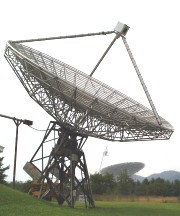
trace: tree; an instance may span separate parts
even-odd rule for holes
[[[104,175],[97,173],[95,174],[90,176],[91,185],[93,193],[96,194],[108,194],[113,193],[114,187],[115,187],[115,183],[113,177],[113,175],[109,174]]]
[[[140,195],[143,195],[148,196],[149,194],[150,185],[149,187],[150,183],[149,181],[146,177],[142,182],[141,187],[141,191]]]
[[[133,180],[128,173],[126,169],[124,169],[124,171],[123,169],[117,178],[117,181],[118,193],[122,195],[129,195],[133,193],[134,187],[134,182]]]
[[[32,184],[32,180],[28,180],[24,182],[22,181],[16,181],[16,190],[18,190],[22,192],[28,193],[30,188]],[[13,182],[9,182],[8,185],[11,187],[13,187]]]
[[[180,179],[179,181],[178,179],[174,181],[173,184],[173,190],[172,195],[175,196],[180,196]]]
[[[5,173],[5,171],[9,169],[11,167],[9,166],[3,167],[3,161],[4,157],[0,157],[0,183],[4,183],[2,184],[6,183],[5,179],[7,176]]]
[[[161,178],[156,178],[158,179],[154,179],[150,180],[150,184],[149,195],[164,196],[172,195],[171,194],[171,185],[169,181],[165,181],[165,180]]]

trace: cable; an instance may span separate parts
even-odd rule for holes
[[[40,132],[44,132],[48,130],[47,129],[45,130],[37,129],[31,126],[28,126],[32,129]]]

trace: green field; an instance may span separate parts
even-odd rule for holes
[[[81,203],[77,203],[76,207],[73,209],[68,208],[66,205],[60,206],[54,202],[50,202],[44,201],[12,189],[1,184],[0,185],[0,216],[57,216],[64,216],[68,215],[81,216],[85,215],[88,216],[145,216],[180,216],[180,203],[176,202],[172,203],[164,202],[149,202],[135,201],[131,202],[123,201],[120,202],[110,201],[107,202],[101,201],[96,202],[96,208],[92,209],[85,209]]]

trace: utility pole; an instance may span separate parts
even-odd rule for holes
[[[18,137],[18,133],[19,125],[22,123],[26,125],[31,126],[33,123],[33,121],[28,120],[24,119],[23,121],[23,119],[19,119],[17,118],[4,115],[0,114],[0,117],[2,117],[10,119],[14,121],[16,126],[16,130],[15,143],[14,159],[14,163],[13,176],[13,189],[15,189],[16,179],[16,169],[17,153]]]

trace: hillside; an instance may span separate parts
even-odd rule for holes
[[[149,177],[148,175],[148,179],[152,179],[152,178],[156,179],[157,178],[161,178],[165,180],[172,181],[176,180],[180,180],[180,172],[175,171],[171,170],[170,171],[166,171],[159,173],[150,175]]]
[[[36,198],[29,195],[25,193],[20,192],[9,187],[4,185],[0,184],[0,216],[6,216],[4,215],[11,216],[9,215],[18,216],[32,216],[32,215],[36,216],[36,215],[40,216],[59,215],[59,216],[64,215],[64,211],[67,207],[60,206],[55,203],[42,200]],[[67,209],[70,210],[71,213],[71,209]]]
[[[180,172],[171,170],[170,171],[166,171],[159,173],[152,174],[146,177],[144,177],[137,175],[133,175],[133,178],[136,182],[137,180],[141,182],[142,181],[146,178],[150,180],[153,178],[155,179],[160,178],[162,178],[163,179],[171,182],[176,180],[180,180]]]
[[[134,181],[138,181],[142,182],[145,178],[145,177],[137,175],[133,175],[132,177]]]

